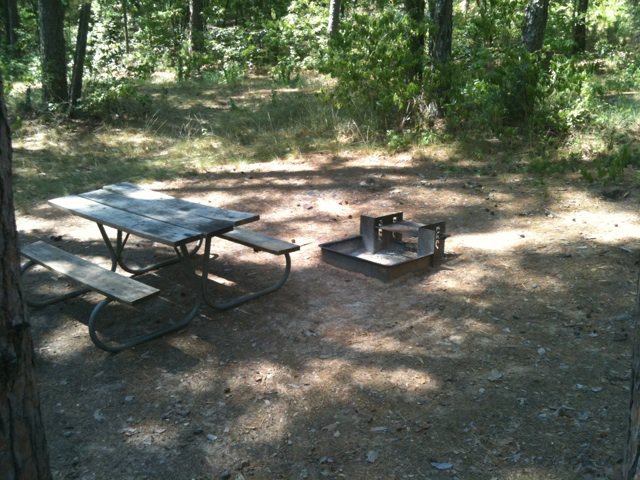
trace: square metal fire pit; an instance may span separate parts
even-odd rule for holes
[[[445,223],[423,224],[403,219],[403,212],[399,212],[377,217],[361,216],[360,235],[337,241],[321,244],[322,259],[328,263],[337,267],[361,273],[387,282],[407,273],[423,271],[439,263],[444,254]],[[403,241],[403,237],[413,237],[415,242]]]

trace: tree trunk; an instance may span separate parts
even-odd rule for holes
[[[425,0],[404,0],[405,9],[412,21],[412,35],[409,41],[409,46],[413,63],[407,67],[407,76],[409,81],[421,79],[424,66],[425,44],[425,37],[426,33]]]
[[[17,31],[19,27],[19,17],[17,4],[17,0],[4,0],[4,10],[5,30],[7,46],[11,49],[16,47],[18,39],[17,36]]]
[[[443,104],[445,103],[450,87],[450,81],[448,69],[448,65],[452,50],[453,10],[453,0],[429,0],[429,14],[431,22],[431,27],[429,33],[429,53],[431,60],[432,70],[434,73],[435,82],[434,89],[432,93],[433,99],[429,105],[430,115],[436,118],[442,118],[444,114]]]
[[[623,480],[636,480],[640,479],[640,276],[637,288],[636,309],[634,317],[635,321],[635,327],[632,358],[631,389],[630,395],[629,418],[626,445],[623,467]]]
[[[47,449],[33,369],[33,352],[31,336],[19,282],[19,262],[11,180],[11,147],[10,134],[0,79],[0,478],[9,480],[51,479]]]
[[[124,35],[125,41],[125,51],[128,55],[130,52],[130,43],[129,32],[128,9],[128,0],[122,0],[123,18]]]
[[[88,31],[89,31],[89,22],[91,14],[91,7],[90,3],[86,3],[81,6],[79,17],[78,31],[71,84],[70,99],[71,108],[75,107],[82,94],[83,74],[83,70],[85,61]]]
[[[549,0],[529,0],[525,13],[525,17],[522,36],[523,43],[528,52],[532,53],[540,50],[543,46],[544,38],[548,15]]]
[[[63,25],[64,16],[63,7],[61,0],[38,0],[40,32],[43,97],[45,102],[61,103],[68,101],[67,71]]]
[[[337,32],[339,27],[340,14],[341,4],[341,0],[330,0],[329,11],[328,33],[330,38],[334,36]]]
[[[575,14],[574,29],[573,33],[575,45],[574,48],[574,53],[580,53],[585,52],[586,48],[587,27],[586,22],[586,16],[588,10],[589,0],[575,0]]]
[[[429,0],[429,11],[432,27],[429,33],[429,51],[433,64],[437,66],[441,66],[447,64],[451,55],[452,47],[452,36],[453,0]]]
[[[526,121],[534,112],[540,74],[540,67],[535,58],[524,56],[520,65],[520,71],[515,81],[512,98],[507,105],[510,117],[515,121]],[[543,46],[548,14],[549,0],[529,0],[525,13],[524,23],[522,29],[522,42],[525,49],[531,54],[540,51]]]
[[[189,20],[190,34],[190,45],[191,53],[204,53],[205,49],[204,34],[205,26],[203,12],[204,4],[203,0],[190,0],[190,16]]]

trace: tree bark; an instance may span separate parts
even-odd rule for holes
[[[525,17],[522,36],[523,43],[528,52],[532,53],[540,50],[543,46],[544,38],[548,16],[549,0],[529,0],[525,13]]]
[[[453,16],[453,0],[429,0],[429,12],[432,27],[429,33],[429,51],[433,64],[437,66],[446,65],[451,55],[452,47],[452,34],[453,26],[452,22]]]
[[[71,108],[75,107],[82,94],[83,74],[86,52],[87,40],[89,28],[89,22],[91,14],[91,7],[90,3],[86,3],[81,6],[79,17],[78,30],[72,75],[70,97]]]
[[[63,25],[64,17],[63,6],[61,0],[38,0],[40,32],[43,97],[45,102],[62,103],[68,101],[67,71]]]
[[[631,387],[630,398],[628,427],[624,460],[623,465],[623,480],[640,480],[640,276],[637,287],[636,310],[634,316],[636,326],[634,336],[632,359]]]
[[[18,11],[17,0],[4,0],[4,13],[5,27],[6,43],[8,47],[15,48],[18,42],[17,33],[19,26],[19,15]]]
[[[574,53],[581,53],[586,51],[586,44],[587,32],[586,17],[590,0],[575,0],[575,14],[574,29],[573,33],[575,45],[574,48]]]
[[[538,85],[540,78],[541,70],[537,58],[524,56],[520,65],[520,71],[515,81],[512,100],[507,104],[512,120],[523,121],[530,117],[534,111]],[[543,47],[548,14],[549,0],[529,0],[525,12],[524,23],[522,29],[522,43],[527,52],[532,53],[540,51]]]
[[[124,33],[125,43],[125,51],[128,55],[130,52],[130,41],[129,30],[128,7],[128,0],[122,0],[123,20]]]
[[[337,32],[339,28],[340,13],[341,5],[341,0],[330,0],[329,11],[328,34],[330,38],[334,36]]]
[[[205,49],[204,34],[205,26],[203,12],[204,4],[203,0],[190,0],[189,4],[190,8],[190,16],[189,20],[190,34],[190,45],[191,53],[204,53]]]
[[[51,479],[47,449],[33,369],[33,352],[31,335],[19,282],[19,262],[11,180],[11,160],[12,155],[10,134],[0,79],[0,478],[10,480]]]
[[[421,79],[424,66],[426,28],[425,27],[426,22],[425,9],[425,0],[404,0],[405,9],[412,21],[412,26],[413,30],[411,38],[409,40],[409,47],[411,52],[411,56],[413,60],[412,64],[408,66],[407,75],[409,81]]]
[[[453,13],[453,0],[429,0],[429,13],[431,24],[428,47],[431,60],[431,66],[434,76],[436,82],[433,93],[433,99],[429,105],[430,115],[436,118],[440,118],[444,117],[444,104],[450,88],[450,81],[448,69],[448,65],[452,49]]]

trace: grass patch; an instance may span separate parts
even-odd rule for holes
[[[593,112],[593,124],[565,139],[553,136],[524,137],[516,135],[506,135],[494,138],[480,138],[472,132],[453,138],[426,132],[422,139],[389,135],[378,144],[375,133],[363,131],[352,120],[339,118],[325,99],[323,91],[331,86],[323,80],[312,79],[295,88],[283,87],[264,77],[251,77],[234,84],[221,84],[208,80],[177,82],[166,78],[157,77],[145,83],[135,83],[119,89],[111,100],[105,100],[103,116],[72,120],[50,116],[45,120],[25,118],[14,131],[15,202],[19,210],[26,211],[34,204],[56,196],[82,191],[120,181],[140,182],[184,178],[207,173],[224,164],[262,162],[278,159],[282,161],[314,151],[333,151],[345,147],[383,148],[399,151],[416,147],[438,152],[439,166],[445,175],[496,175],[507,173],[535,175],[539,179],[570,174],[578,181],[602,182],[639,181],[640,151],[638,146],[640,94],[632,92],[615,92],[601,96],[602,107]],[[25,93],[17,88],[13,92],[20,97]]]
[[[120,181],[150,181],[182,178],[205,173],[220,165],[233,163],[258,162],[284,159],[318,149],[332,149],[335,144],[336,120],[330,107],[324,102],[317,85],[304,85],[299,88],[281,88],[266,78],[256,77],[235,85],[217,85],[206,82],[150,82],[122,90],[127,95],[148,100],[147,110],[141,112],[137,102],[129,112],[122,98],[117,98],[117,114],[105,103],[105,116],[98,122],[85,118],[44,123],[38,120],[25,120],[14,134],[14,183],[16,207],[23,212],[35,203],[57,196],[81,191]]]

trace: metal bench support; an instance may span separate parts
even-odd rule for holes
[[[208,276],[208,259],[211,254],[211,240],[209,237],[205,242],[203,269],[202,296],[207,305],[217,310],[227,310],[235,307],[273,292],[281,288],[287,280],[291,271],[291,263],[290,252],[299,250],[299,246],[288,242],[284,242],[252,232],[246,231],[246,235],[240,230],[235,230],[220,237],[252,248],[256,251],[264,251],[276,255],[283,255],[285,259],[285,265],[283,275],[273,284],[260,290],[239,296],[224,302],[214,302],[207,293],[206,288],[206,280]],[[279,245],[279,249],[274,249],[274,244]],[[264,244],[258,243],[262,240]]]
[[[28,305],[36,307],[44,307],[92,291],[100,293],[108,297],[101,301],[93,308],[88,321],[88,327],[90,338],[97,347],[108,352],[116,353],[183,328],[189,324],[197,315],[202,303],[199,297],[189,312],[178,322],[155,330],[149,333],[126,338],[120,341],[111,341],[103,340],[97,331],[98,317],[105,307],[114,301],[132,305],[156,295],[159,291],[138,281],[115,272],[105,269],[74,255],[42,242],[37,242],[23,248],[21,253],[29,259],[21,269],[21,275],[34,265],[38,264],[84,285],[81,289],[43,301],[27,300]],[[189,263],[189,272],[193,271],[191,253],[183,246],[176,250],[181,261]],[[113,262],[112,268],[116,268],[117,262]],[[118,284],[127,284],[119,288]],[[112,283],[107,287],[105,283]]]

